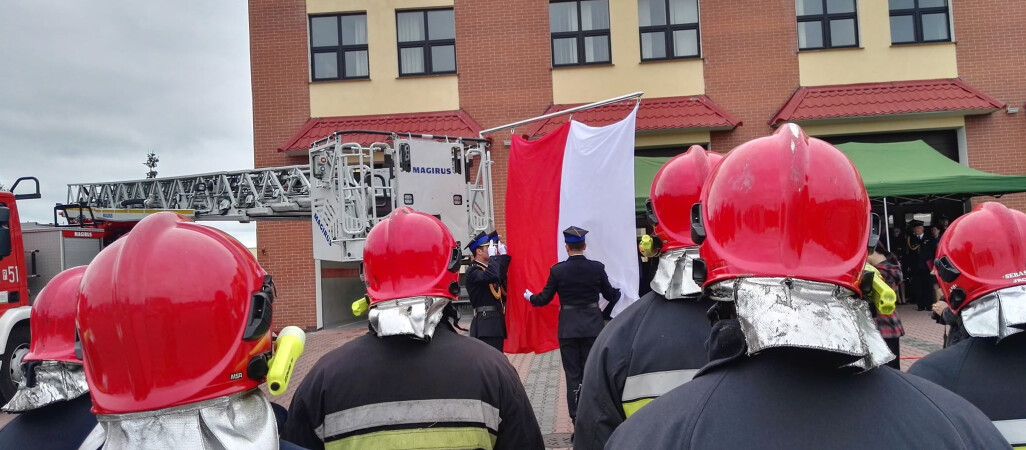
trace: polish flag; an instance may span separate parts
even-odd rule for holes
[[[508,272],[507,333],[504,350],[508,353],[542,353],[558,348],[557,329],[559,310],[558,298],[545,307],[533,307],[523,297],[524,290],[539,293],[546,284],[551,266],[567,258],[562,231],[572,225],[588,230],[586,257],[603,263],[612,286],[621,290],[622,296],[611,312],[614,316],[638,299],[639,277],[635,216],[634,181],[634,148],[637,107],[625,118],[617,123],[602,127],[591,127],[572,120],[556,130],[536,140],[530,141],[514,135],[509,159],[506,201],[506,239],[512,258]]]

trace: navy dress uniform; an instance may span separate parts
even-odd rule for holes
[[[602,263],[588,259],[579,251],[569,250],[570,255],[567,260],[556,264],[552,267],[546,284],[542,291],[533,295],[528,290],[524,296],[534,306],[544,306],[551,302],[555,294],[559,295],[561,305],[558,322],[558,335],[562,362],[567,384],[567,402],[571,419],[575,421],[577,413],[577,394],[583,379],[583,373],[587,357],[594,343],[604,326],[603,311],[598,304],[600,295],[610,302],[606,309],[611,309],[620,298],[621,292],[611,285]],[[563,231],[564,239],[568,247],[583,244],[588,231],[572,226]]]
[[[470,328],[470,336],[481,340],[500,351],[503,351],[503,344],[506,337],[505,314],[505,272],[510,262],[510,255],[489,256],[487,264],[475,259],[465,273],[465,284],[474,313]],[[495,243],[499,240],[496,233],[489,235],[482,232],[475,237],[467,247],[472,253],[490,242]]]
[[[918,310],[922,311],[929,310],[935,299],[933,276],[930,273],[929,262],[933,261],[936,249],[936,242],[924,233],[917,235],[910,231],[906,238],[903,249],[905,272],[909,279],[908,290],[909,296],[916,302]],[[917,227],[923,227],[924,223],[918,220],[914,220],[909,223],[909,229],[913,230]]]

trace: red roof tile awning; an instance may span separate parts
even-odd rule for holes
[[[461,110],[435,112],[335,117],[311,118],[291,137],[279,148],[279,152],[306,152],[314,142],[328,136],[336,131],[355,130],[369,130],[402,133],[415,133],[468,138],[476,138],[481,128],[471,117]],[[385,139],[379,134],[347,134],[347,141],[357,142],[365,146]]]
[[[891,115],[912,115],[930,113],[950,112],[964,115],[988,113],[1005,107],[1004,103],[990,96],[958,79],[939,79],[933,80],[902,81],[809,87],[799,88],[769,122],[772,127],[788,121],[796,122]]]
[[[742,123],[721,108],[705,95],[653,98],[642,98],[635,127],[638,132],[681,129],[730,130]],[[631,100],[576,112],[571,115],[557,116],[541,122],[526,131],[528,136],[540,136],[552,131],[568,121],[572,116],[574,120],[593,126],[602,126],[611,124],[621,120],[628,115],[635,105]],[[550,106],[544,114],[565,110],[580,105],[567,104]]]

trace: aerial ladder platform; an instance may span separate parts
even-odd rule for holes
[[[311,218],[315,259],[352,263],[362,259],[363,242],[371,228],[396,208],[406,206],[439,217],[450,229],[462,248],[475,233],[494,230],[494,206],[491,177],[492,163],[485,139],[360,130],[336,132],[313,143],[309,151],[310,164],[124,181],[68,184],[66,203],[55,207],[55,224],[59,213],[71,225],[88,225],[126,228],[150,214],[170,210],[197,220],[241,222]],[[366,145],[355,142],[354,135],[379,137],[381,141]]]

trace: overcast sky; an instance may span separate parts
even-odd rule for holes
[[[44,198],[18,202],[22,221],[52,222],[53,203],[66,201],[67,183],[137,179],[145,177],[145,154],[154,150],[160,158],[159,177],[253,168],[253,152],[247,6],[246,0],[106,0],[102,1],[4,0],[0,4],[0,182],[9,188],[17,176],[38,176]],[[204,222],[229,231],[248,246],[255,246],[255,225],[249,224]]]

